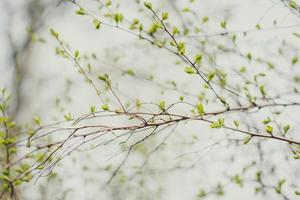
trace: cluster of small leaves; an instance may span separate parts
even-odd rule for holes
[[[6,194],[8,196],[12,194],[14,190],[14,188],[24,182],[28,182],[31,178],[30,174],[20,179],[15,179],[15,174],[20,174],[27,170],[27,165],[23,163],[18,167],[13,168],[9,167],[10,163],[17,153],[17,148],[15,144],[18,139],[16,134],[14,134],[18,128],[16,122],[6,113],[9,113],[8,108],[9,110],[9,106],[11,99],[11,95],[9,95],[6,89],[0,89],[0,114],[1,112],[0,119],[0,152],[2,152],[0,155],[0,164],[1,168],[0,173],[0,198],[5,198]],[[34,119],[35,123],[39,123],[41,121],[37,117]]]

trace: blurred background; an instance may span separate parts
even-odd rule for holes
[[[78,8],[73,3],[62,0],[1,0],[0,5],[0,88],[7,88],[13,96],[13,102],[9,113],[17,122],[26,124],[35,116],[39,116],[44,124],[55,122],[63,119],[65,114],[70,113],[76,118],[88,112],[93,105],[99,110],[101,105],[93,89],[84,79],[72,62],[57,55],[58,43],[49,32],[50,28],[58,32],[61,39],[69,45],[69,49],[73,52],[78,49],[82,58],[80,63],[92,65],[92,76],[105,73],[109,75],[122,101],[132,103],[138,99],[142,102],[157,102],[161,100],[172,103],[181,95],[193,102],[205,93],[208,99],[212,99],[213,95],[202,88],[199,79],[183,73],[184,66],[178,58],[163,49],[155,47],[131,34],[112,27],[102,26],[99,30],[95,29],[91,19],[74,14]],[[299,188],[299,163],[289,158],[290,149],[280,142],[255,140],[250,145],[239,145],[244,136],[231,136],[229,132],[222,130],[211,130],[208,125],[191,122],[168,128],[139,146],[121,169],[113,181],[107,186],[107,181],[124,156],[118,153],[121,147],[119,142],[97,148],[97,142],[92,142],[68,156],[55,167],[51,174],[24,185],[20,193],[20,199],[50,199],[113,199],[201,199],[204,190],[209,194],[206,199],[296,199],[293,188]],[[207,67],[221,67],[225,69],[231,83],[243,81],[237,71],[245,65],[251,74],[269,70],[260,63],[251,63],[237,55],[252,52],[253,57],[272,60],[279,67],[278,71],[266,72],[269,76],[264,80],[270,94],[282,96],[295,86],[292,82],[299,69],[292,60],[299,54],[299,38],[292,35],[299,32],[300,19],[297,14],[287,6],[288,1],[262,0],[206,0],[196,1],[166,0],[152,2],[157,11],[168,11],[171,23],[181,28],[188,27],[190,33],[182,38],[186,41],[190,53],[198,51],[204,51],[213,58],[215,63],[207,61]],[[139,18],[147,27],[153,20],[151,13],[143,11],[143,2],[136,0],[112,0],[111,11],[101,7],[101,0],[78,0],[77,3],[95,15],[102,17],[107,13],[117,11],[123,14],[126,19]],[[275,191],[257,192],[258,184],[251,179],[260,171],[267,176],[263,179],[270,189],[282,178],[287,179],[286,196],[278,196]],[[257,113],[231,114],[228,119],[239,118],[252,127],[262,128],[257,124],[273,111],[269,110]],[[295,124],[293,131],[297,132],[299,123],[295,117],[299,112],[299,108],[286,109],[281,119]],[[224,20],[228,21],[226,32],[234,32],[237,36],[237,46],[230,44],[231,37],[222,36],[223,30],[219,23]],[[117,119],[97,119],[86,122],[90,124],[111,123],[119,125],[128,123],[128,119]],[[299,100],[298,95],[286,94],[283,99],[288,100]],[[244,174],[244,185],[235,179],[237,174]],[[207,105],[207,109],[219,109],[217,102]],[[190,112],[185,108],[177,108],[176,113]],[[114,105],[111,95],[107,95],[106,100]],[[217,88],[219,93],[225,93],[221,88]],[[207,15],[209,19],[207,23],[204,19]],[[61,136],[55,134],[51,139]],[[284,52],[278,57],[279,50]],[[244,173],[248,168],[250,172]]]

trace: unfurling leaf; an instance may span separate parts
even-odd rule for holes
[[[196,64],[200,63],[202,59],[202,55],[200,54],[196,54],[194,58],[194,60],[195,64]]]
[[[141,102],[138,98],[136,101],[136,105],[137,109],[140,109],[141,107]]]
[[[220,128],[224,127],[224,118],[219,118],[218,121],[211,123],[210,126],[212,128]]]
[[[121,22],[122,22],[123,18],[124,18],[122,14],[121,13],[117,13],[114,15],[114,19],[117,25]]]
[[[252,137],[253,136],[249,136],[243,139],[243,144],[247,144],[251,141]]]
[[[160,101],[159,103],[159,107],[161,110],[165,110],[166,106],[166,105],[165,101]]]
[[[168,18],[168,12],[163,12],[162,15],[162,20],[167,20]]]
[[[75,59],[77,59],[79,57],[80,53],[77,49],[74,54]]]
[[[178,53],[182,55],[186,54],[185,53],[185,43],[183,42],[179,42],[178,45]]]
[[[266,132],[270,134],[274,133],[273,132],[273,127],[269,125],[268,124],[265,128]]]
[[[298,6],[296,2],[294,1],[296,0],[292,0],[289,2],[289,6],[294,9],[298,9]]]
[[[101,108],[105,111],[109,110],[109,106],[106,104],[104,105],[102,105]]]
[[[90,109],[90,110],[93,115],[96,111],[96,107],[95,106],[91,106]]]
[[[52,36],[54,36],[57,40],[59,37],[59,33],[54,30],[55,29],[50,28],[50,32]]]
[[[261,85],[259,88],[260,92],[264,98],[266,95],[266,91],[264,85]]]
[[[179,96],[180,103],[181,102],[185,101],[184,100],[184,96]]]
[[[40,125],[41,123],[41,118],[37,116],[33,118],[35,119],[34,120],[35,124]]]
[[[239,121],[235,120],[234,119],[234,124],[236,127],[237,129],[239,127],[240,123]]]
[[[197,106],[197,111],[200,116],[203,116],[205,113],[203,105],[201,103],[197,103],[196,108]]]
[[[64,115],[65,120],[69,121],[73,119],[71,113],[68,113]]]
[[[227,21],[225,20],[220,22],[220,26],[224,29],[226,29],[227,25]]]
[[[184,71],[188,74],[196,74],[196,72],[194,68],[192,67],[185,67]]]
[[[86,11],[82,8],[81,8],[75,12],[77,13],[75,14],[80,15],[85,15],[86,13]]]
[[[174,36],[175,35],[180,33],[180,32],[178,28],[176,27],[174,27],[172,32]]]
[[[283,131],[285,135],[289,130],[290,128],[290,125],[286,125],[284,126],[283,127]]]
[[[209,21],[209,17],[208,16],[204,16],[202,19],[202,20],[203,23],[207,23]]]
[[[93,20],[94,27],[97,29],[99,29],[101,24],[102,23],[98,20],[97,19]]]
[[[152,9],[152,3],[148,2],[144,2],[144,6],[149,9]]]

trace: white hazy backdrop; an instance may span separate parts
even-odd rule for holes
[[[129,76],[120,76],[120,72],[112,68],[112,60],[118,55],[115,65],[129,67],[142,76],[154,75],[157,82],[168,85],[171,80],[176,80],[184,90],[197,93],[197,84],[203,84],[196,78],[191,78],[183,73],[175,64],[177,58],[165,51],[155,48],[127,33],[115,29],[102,26],[100,30],[95,30],[89,18],[74,15],[76,9],[72,4],[63,2],[46,11],[41,17],[45,22],[37,34],[47,42],[34,44],[22,59],[23,63],[21,88],[22,103],[16,119],[20,122],[27,122],[32,116],[39,115],[44,123],[52,122],[58,119],[63,119],[63,114],[69,112],[74,116],[79,116],[88,112],[91,105],[101,106],[93,90],[84,80],[74,67],[73,63],[55,55],[56,40],[49,35],[49,29],[53,28],[60,33],[60,37],[70,45],[72,49],[79,49],[82,54],[90,54],[94,52],[98,58],[93,67],[96,73],[109,73],[113,80],[117,77],[118,89],[133,99],[139,98],[143,101],[156,102],[162,99],[170,102],[179,97],[178,93],[161,89],[146,81],[135,79]],[[32,182],[25,186],[21,198],[30,200],[47,199],[89,200],[102,199],[167,199],[175,200],[186,199],[194,199],[201,188],[209,188],[222,180],[225,174],[232,174],[238,171],[247,164],[258,158],[258,151],[250,144],[243,147],[227,146],[222,129],[213,135],[207,126],[196,123],[190,123],[186,125],[180,125],[166,142],[164,149],[153,155],[145,168],[145,174],[140,174],[123,184],[113,184],[104,188],[103,185],[109,177],[102,169],[109,164],[115,166],[123,159],[123,154],[112,157],[117,151],[117,144],[80,152],[75,152],[62,161],[53,171],[60,177],[48,184],[45,177],[40,178],[37,183]],[[210,22],[202,28],[206,34],[222,32],[219,23],[223,18],[228,18],[228,30],[236,31],[253,30],[258,23],[263,27],[272,27],[275,19],[279,27],[300,24],[300,18],[294,15],[278,1],[268,0],[200,0],[193,4],[198,11],[198,16],[210,16]],[[0,88],[13,89],[15,80],[14,70],[11,61],[11,50],[6,31],[11,31],[13,39],[18,43],[22,43],[26,33],[27,19],[22,10],[27,0],[1,0],[0,5]],[[277,29],[250,32],[246,38],[239,40],[239,47],[242,52],[254,52],[259,56],[272,56],[277,51],[276,47],[284,40],[291,42],[300,43],[297,39],[291,37],[291,33],[299,31],[299,27]],[[300,174],[289,174],[289,168],[297,168],[297,162],[288,166],[283,162],[285,147],[281,143],[271,142],[266,144],[274,153],[270,154],[284,175],[296,180]],[[232,185],[225,189],[230,191],[222,199],[230,200],[237,199],[251,200],[260,198],[254,195],[252,186],[248,185],[242,188]],[[119,11],[129,18],[139,16],[139,12],[133,1],[122,0],[120,4]],[[123,173],[132,174],[134,166],[142,163],[140,153],[135,153],[122,168]],[[218,60],[219,65],[229,66],[237,62],[241,63],[233,58],[223,58]],[[157,1],[152,5],[172,10],[167,1]],[[167,130],[152,141],[157,144],[172,130]],[[96,12],[93,1],[78,1]],[[60,112],[54,103],[57,98],[61,99],[64,111]],[[269,83],[283,90],[280,80],[274,80]],[[138,183],[140,176],[144,176],[145,186],[141,188]],[[188,1],[176,1],[177,6],[182,9]],[[183,169],[173,169],[179,162]],[[236,156],[235,162],[230,161],[231,154]],[[185,20],[193,20],[192,16],[187,14]],[[6,9],[8,5],[13,11],[13,15]],[[261,167],[267,167],[269,163],[263,163]],[[169,18],[176,15],[173,10]],[[151,141],[145,145],[151,148]],[[179,24],[181,21],[171,21]],[[151,170],[158,171],[151,174]],[[111,123],[124,123],[120,121]],[[70,85],[68,90],[68,81]]]

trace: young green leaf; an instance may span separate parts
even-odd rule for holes
[[[121,13],[115,13],[114,18],[115,21],[117,25],[121,22],[122,22],[124,17],[123,16]]]
[[[36,125],[40,125],[41,123],[41,118],[37,116],[35,118],[34,116],[34,121]]]
[[[148,32],[151,36],[152,35],[156,32],[157,32],[157,31],[160,26],[159,24],[155,22],[154,24],[153,22],[149,28]]]
[[[150,2],[144,2],[144,6],[149,9],[152,9],[152,3]]]
[[[127,74],[131,76],[135,76],[135,74],[133,70],[134,69],[129,69],[126,71],[126,75]]]
[[[236,128],[238,128],[240,124],[240,122],[236,120],[234,120],[234,124]]]
[[[220,26],[224,29],[226,29],[227,25],[227,21],[225,20],[220,22]]]
[[[80,54],[79,50],[76,50],[74,54],[75,59],[77,59],[78,58]]]
[[[69,121],[73,119],[71,113],[68,113],[64,115],[65,120]]]
[[[159,107],[161,110],[165,110],[166,106],[166,105],[165,101],[160,101],[159,103]]]
[[[268,117],[262,121],[264,123],[262,124],[267,124],[271,122],[272,121],[270,117]]]
[[[291,63],[292,61],[292,65],[294,65],[298,63],[298,57],[296,55],[294,58],[293,56]]]
[[[101,22],[99,20],[95,19],[94,18],[93,22],[95,29],[99,29],[101,24]]]
[[[162,15],[162,20],[167,20],[168,18],[168,12],[163,12]]]
[[[196,54],[194,57],[194,62],[195,64],[199,64],[201,62],[202,58],[202,54]]]
[[[111,6],[112,4],[111,0],[106,0],[105,5],[107,7]]]
[[[264,85],[260,85],[262,86],[259,86],[260,93],[261,93],[264,98],[266,95],[266,91]]]
[[[252,59],[252,54],[251,53],[247,53],[246,57],[247,57],[250,62]]]
[[[216,74],[216,72],[214,71],[210,72],[209,72],[207,76],[208,81],[211,81],[214,77]]]
[[[52,36],[53,36],[57,39],[59,39],[59,33],[54,30],[55,29],[50,28],[50,32]]]
[[[203,105],[201,103],[197,103],[196,106],[198,114],[202,117],[205,113]]]
[[[218,121],[211,123],[210,126],[212,128],[222,128],[224,125],[224,118],[219,118]]]
[[[103,74],[105,75],[98,75],[98,79],[99,79],[105,82],[109,82],[109,78],[107,74]]]
[[[291,125],[285,125],[284,127],[283,125],[283,130],[284,134],[287,134],[288,130],[289,132],[290,126]]]
[[[185,47],[185,43],[183,42],[179,42],[178,45],[178,50],[179,54],[184,55],[186,50]]]
[[[92,106],[90,107],[90,111],[93,115],[96,111],[96,107],[95,106]]]
[[[300,34],[295,32],[294,31],[293,35],[298,38],[300,38]]]
[[[265,128],[266,132],[270,134],[274,133],[273,132],[273,127],[271,125],[267,125]]]
[[[196,72],[194,68],[192,67],[185,67],[184,71],[188,74],[196,74]]]
[[[104,105],[102,105],[101,108],[105,111],[109,110],[109,106],[106,104]]]
[[[298,6],[296,2],[294,1],[296,0],[290,0],[289,5],[290,7],[294,9],[298,9]]]
[[[86,11],[82,8],[81,8],[75,12],[77,15],[85,15],[86,13]]]
[[[253,136],[247,136],[247,137],[243,139],[243,144],[247,144],[251,141],[252,137]]]
[[[202,23],[207,23],[209,21],[209,17],[208,16],[204,16],[203,18],[202,16]]]
[[[184,96],[179,96],[180,103],[181,102],[185,101],[184,100]]]
[[[137,109],[140,109],[141,107],[141,102],[138,98],[136,101],[136,105]]]

